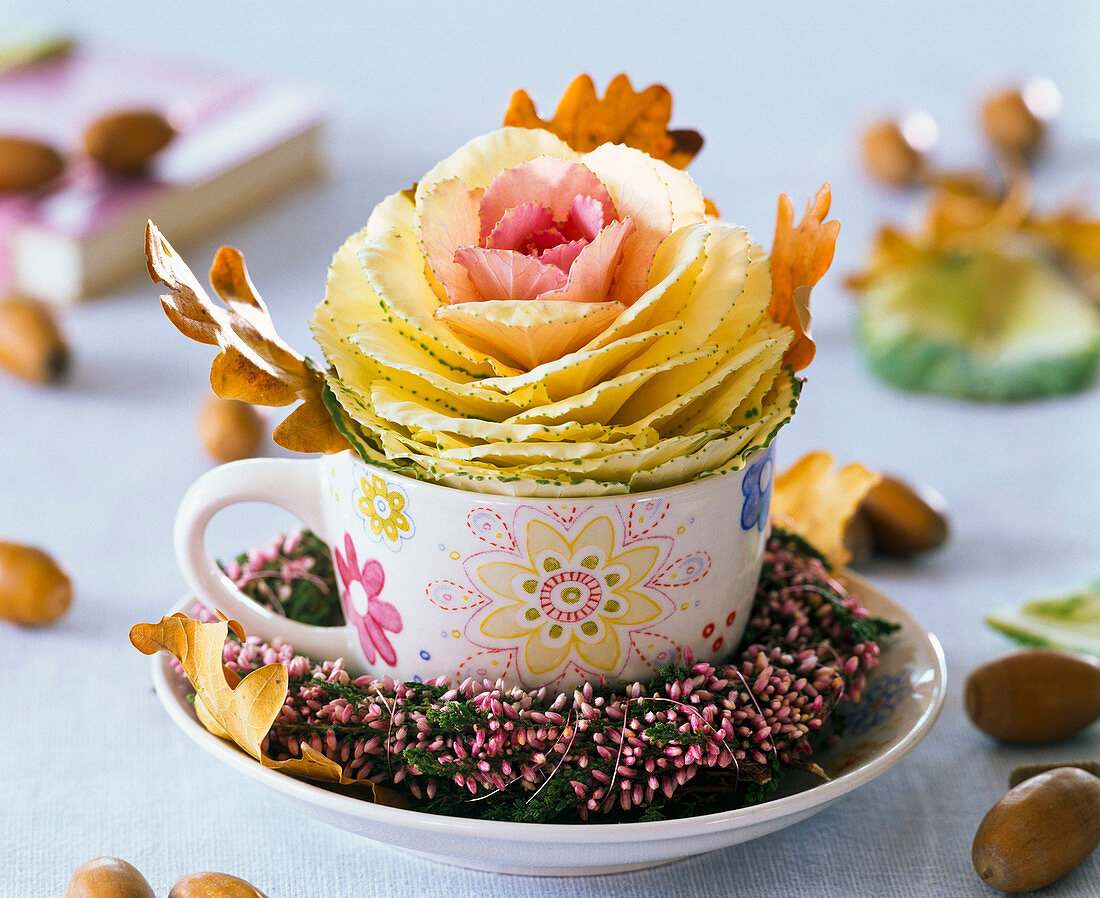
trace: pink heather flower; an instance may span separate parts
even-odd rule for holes
[[[334,553],[337,569],[341,582],[344,609],[351,623],[356,627],[364,654],[370,664],[375,663],[377,653],[389,665],[396,664],[396,652],[384,632],[402,632],[402,621],[395,606],[379,599],[385,580],[383,568],[377,560],[371,559],[359,566],[356,551],[350,534],[345,534],[343,555],[338,548]]]
[[[257,569],[274,560],[279,555],[279,545],[274,545],[267,547],[254,547],[247,552],[248,563],[250,567]]]
[[[237,577],[232,579],[234,583],[240,590],[252,582],[261,578],[256,572],[249,568],[241,571]]]
[[[289,583],[294,580],[306,577],[315,564],[315,559],[308,556],[304,556],[294,559],[287,559],[280,568],[279,574],[282,580]]]

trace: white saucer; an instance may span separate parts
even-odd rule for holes
[[[944,703],[946,672],[943,651],[936,637],[926,631],[904,610],[856,575],[845,578],[872,614],[901,623],[902,629],[885,641],[882,662],[869,677],[862,702],[847,707],[845,733],[838,743],[813,757],[834,779],[826,784],[802,774],[788,773],[781,796],[756,806],[678,820],[619,824],[528,824],[449,817],[377,805],[342,795],[263,767],[234,746],[212,735],[199,723],[187,698],[191,687],[169,668],[170,656],[162,653],[152,658],[155,689],[173,721],[200,746],[234,768],[268,787],[309,815],[344,830],[445,863],[482,870],[527,875],[564,876],[612,873],[639,869],[749,841],[802,821],[891,768],[915,747],[931,729]],[[171,611],[186,610],[195,600],[186,596]]]

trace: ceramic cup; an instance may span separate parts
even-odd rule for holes
[[[718,660],[735,648],[744,630],[760,570],[770,498],[773,452],[769,447],[739,471],[651,492],[589,498],[537,499],[496,496],[418,481],[366,464],[351,452],[305,460],[255,459],[223,465],[202,476],[185,495],[176,522],[176,552],[182,568],[196,595],[264,638],[282,637],[312,658],[345,658],[349,672],[421,681],[443,675],[564,688],[588,680],[646,680],[690,647],[697,660]],[[214,513],[230,504],[256,501],[272,503],[290,511],[331,546],[346,625],[314,628],[270,613],[241,594],[206,552],[204,533]]]

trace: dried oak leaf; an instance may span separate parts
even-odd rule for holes
[[[1016,180],[1003,195],[992,184],[977,179],[959,180],[941,185],[932,198],[926,214],[924,242],[935,249],[944,250],[984,243],[999,244],[1006,235],[1020,229],[1028,217],[1031,204],[1029,182],[1025,179]]]
[[[849,275],[845,281],[846,286],[857,291],[864,289],[885,273],[937,257],[947,251],[987,244],[999,245],[1007,234],[1019,228],[1026,214],[1026,185],[1020,182],[1008,194],[1001,196],[998,189],[985,178],[963,174],[949,174],[941,178],[931,196],[921,231],[907,233],[890,224],[883,225],[876,234],[867,267],[863,270]]]
[[[850,464],[838,471],[834,471],[834,458],[829,453],[819,451],[808,454],[786,470],[775,477],[771,502],[771,517],[777,523],[796,532],[825,555],[831,567],[839,572],[851,557],[843,539],[849,520],[854,516],[866,496],[882,479],[881,475],[857,463]]]
[[[849,274],[845,279],[845,286],[854,291],[860,291],[872,283],[882,274],[897,267],[914,264],[932,255],[933,251],[921,245],[915,240],[895,227],[886,224],[878,232],[870,255],[871,261],[867,268],[862,271]]]
[[[856,290],[862,289],[890,270],[950,251],[966,251],[982,247],[998,248],[1022,236],[1037,241],[1070,271],[1095,301],[1100,302],[1100,221],[1084,208],[1072,205],[1047,214],[1037,213],[1032,207],[1030,182],[1024,175],[1018,176],[1005,191],[988,179],[960,174],[943,178],[932,195],[925,216],[922,231],[906,234],[889,225],[883,226],[876,237],[867,268],[847,278],[846,285]]]
[[[1023,229],[1051,247],[1062,256],[1077,278],[1096,302],[1100,303],[1100,220],[1092,217],[1083,209],[1070,207],[1046,216],[1033,216],[1024,222]]]
[[[312,363],[285,344],[276,333],[267,308],[253,286],[240,253],[229,247],[221,247],[209,272],[211,284],[226,306],[215,304],[187,266],[151,221],[146,226],[146,251],[149,274],[153,281],[163,283],[172,291],[160,296],[166,315],[183,334],[196,341],[222,348],[211,365],[210,382],[214,393],[224,399],[234,399],[258,405],[285,406],[301,400],[301,404],[274,430],[273,440],[290,451],[334,453],[350,447],[337,429],[322,402],[323,375]]]
[[[147,656],[165,650],[178,660],[196,692],[195,709],[200,721],[212,734],[232,741],[264,766],[301,778],[333,784],[363,786],[373,801],[389,804],[401,804],[401,798],[388,790],[346,776],[340,765],[303,743],[300,758],[277,762],[263,754],[261,745],[286,700],[289,673],[284,665],[275,663],[254,670],[242,679],[222,664],[222,650],[230,629],[243,641],[244,633],[239,623],[219,614],[219,622],[204,623],[177,612],[155,624],[139,622],[130,629],[130,642]]]
[[[694,130],[668,130],[672,107],[672,95],[663,85],[654,84],[637,93],[625,74],[619,74],[609,83],[604,98],[600,99],[590,76],[583,74],[573,80],[564,93],[552,118],[545,121],[538,116],[533,99],[523,90],[515,90],[504,118],[503,125],[549,130],[578,152],[588,152],[605,143],[619,143],[642,151],[678,169],[685,169],[704,144],[702,136]]]
[[[826,182],[807,206],[801,222],[794,228],[794,210],[790,198],[784,193],[779,198],[776,227],[771,256],[772,295],[768,313],[773,320],[794,330],[796,335],[784,356],[784,361],[796,371],[803,369],[812,361],[816,348],[810,336],[811,321],[809,303],[811,290],[832,264],[840,223],[836,220],[825,222],[831,202],[831,186]]]

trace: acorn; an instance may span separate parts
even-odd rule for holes
[[[985,733],[1002,741],[1015,744],[1035,744],[1056,741],[1071,736],[1100,719],[1100,664],[1090,658],[1052,649],[1022,649],[994,659],[974,669],[968,677],[965,686],[965,708],[972,722]]]
[[[865,516],[874,548],[887,554],[910,555],[934,549],[946,542],[948,535],[948,523],[944,512],[945,504],[941,496],[926,489],[919,490],[891,475],[885,475],[865,498],[860,507],[860,513]]]
[[[51,556],[37,548],[12,542],[0,541],[0,618],[22,625],[39,626],[52,623],[67,613],[72,601],[72,587],[70,579]]]
[[[212,872],[200,872],[183,877],[170,890],[168,898],[267,898],[266,895],[244,880],[228,874]]]
[[[1051,770],[1066,767],[1077,768],[1100,778],[1100,761],[1088,760],[1084,761],[1071,761],[1036,763],[1018,766],[1011,771],[1009,778],[1009,788],[1011,789],[1028,779]]]
[[[0,193],[11,192],[27,192],[37,190],[58,176],[64,168],[64,161],[60,154],[50,145],[29,138],[8,135],[0,137]]]
[[[866,171],[873,178],[891,186],[907,186],[917,183],[924,171],[925,164],[924,155],[907,140],[897,122],[890,120],[881,120],[872,123],[864,131],[861,141],[861,156]]]
[[[29,381],[45,384],[60,381],[68,370],[70,362],[69,347],[50,308],[41,302],[21,297],[0,298],[0,366],[15,375]]]
[[[981,125],[986,137],[996,149],[1029,156],[1034,153],[1045,136],[1046,128],[1045,122],[1031,110],[1020,90],[1014,88],[1000,90],[991,94],[983,101],[980,112]]]
[[[845,528],[843,539],[843,544],[849,555],[848,565],[858,566],[868,561],[874,552],[874,542],[869,518],[862,508],[858,508],[849,520]]]
[[[215,396],[208,399],[200,410],[198,421],[198,428],[200,440],[206,451],[216,460],[223,463],[255,456],[266,433],[265,420],[253,405],[236,400],[225,400]]]
[[[1016,893],[1039,889],[1061,878],[1087,858],[1100,842],[1100,779],[1080,769],[1063,767],[1029,778],[1011,790],[992,807],[980,823],[972,845],[972,862],[975,870],[987,885],[1004,892]]]
[[[83,136],[84,147],[87,154],[105,169],[116,173],[129,174],[140,172],[175,136],[175,130],[160,112],[147,109],[137,109],[115,112],[98,118],[87,127]]]
[[[155,893],[143,875],[133,866],[127,862],[115,857],[104,856],[93,859],[82,864],[74,871],[69,881],[65,894],[65,898],[155,898]]]

